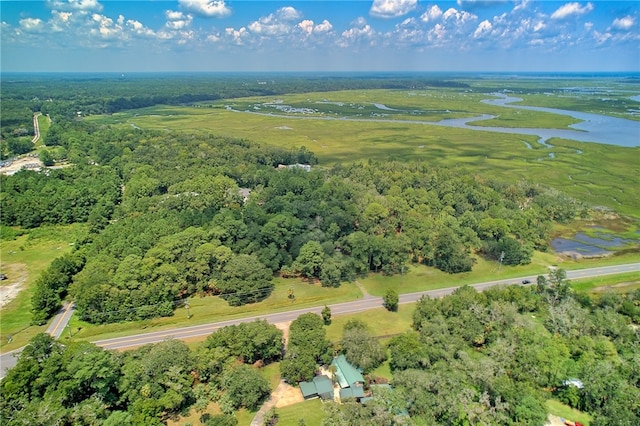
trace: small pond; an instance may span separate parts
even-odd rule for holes
[[[593,237],[578,231],[573,238],[557,238],[551,241],[551,246],[558,254],[573,255],[578,254],[582,256],[600,256],[612,254],[616,249],[620,249],[629,246],[629,244],[638,243],[636,239],[625,239],[612,236],[604,232],[598,232],[598,237]]]

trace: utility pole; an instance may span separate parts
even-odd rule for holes
[[[499,267],[498,272],[500,272],[501,267],[505,254],[505,253],[506,252],[502,251],[499,258]]]

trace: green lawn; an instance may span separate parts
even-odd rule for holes
[[[261,375],[269,382],[271,390],[274,391],[280,383],[281,379],[280,372],[280,362],[274,362],[263,367],[259,369]]]
[[[339,342],[342,338],[344,325],[351,319],[358,319],[368,324],[371,334],[378,337],[383,338],[402,333],[408,330],[411,326],[414,309],[414,304],[399,305],[398,312],[390,312],[383,308],[379,308],[359,313],[347,315],[334,316],[331,323],[327,328],[327,338],[333,342]],[[375,317],[375,321],[371,320]]]
[[[0,313],[1,317],[0,328],[0,348],[3,352],[24,346],[35,334],[46,331],[46,326],[35,327],[30,325],[31,317],[31,297],[33,293],[33,284],[41,272],[56,258],[71,251],[73,242],[77,240],[86,231],[82,225],[72,225],[70,226],[61,226],[43,227],[27,231],[27,233],[12,240],[3,239],[1,243],[0,258],[0,273],[6,274],[8,279],[1,282],[1,287],[6,287],[19,284],[21,289],[16,298],[1,309]],[[12,336],[12,344],[7,344],[8,336]]]
[[[572,280],[572,288],[578,292],[589,292],[597,288],[602,292],[607,288],[607,291],[612,291],[629,292],[634,290],[640,288],[640,272],[632,272],[628,273],[622,274],[577,280]]]
[[[588,414],[572,408],[556,400],[551,399],[547,400],[545,405],[549,413],[574,422],[578,421],[586,426],[589,426],[592,419],[592,417]]]
[[[324,417],[323,402],[319,399],[313,399],[293,405],[276,409],[276,412],[279,417],[278,426],[300,426],[300,419],[304,419],[305,426],[320,426]],[[245,423],[239,422],[239,426],[247,426],[251,423]]]
[[[394,288],[401,294],[463,285],[480,282],[500,280],[530,275],[547,274],[549,265],[557,265],[567,270],[579,269],[638,262],[640,257],[637,253],[633,253],[603,258],[574,260],[560,259],[555,254],[536,252],[533,257],[531,264],[520,266],[500,266],[494,261],[490,261],[476,256],[477,262],[470,273],[449,274],[432,267],[421,265],[409,265],[403,274],[390,276],[372,273],[358,280],[371,295],[383,296],[388,288]],[[513,284],[520,283],[514,279]]]
[[[46,136],[50,127],[50,122],[49,117],[48,117],[44,115],[40,115],[39,117],[38,115],[38,123],[40,134],[40,138],[38,142],[36,143],[36,147],[43,147],[45,146],[44,141],[46,140]]]

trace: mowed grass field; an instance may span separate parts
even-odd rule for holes
[[[442,167],[463,167],[472,173],[511,183],[524,179],[555,188],[593,205],[610,207],[621,213],[640,217],[640,197],[636,196],[640,183],[640,149],[558,139],[549,139],[552,149],[539,144],[536,136],[515,135],[435,126],[418,122],[460,117],[471,117],[484,113],[499,115],[497,119],[485,121],[481,124],[493,126],[517,127],[564,128],[575,121],[569,117],[532,111],[522,114],[517,110],[479,103],[489,95],[477,93],[458,93],[450,90],[423,91],[363,90],[247,98],[207,103],[192,107],[160,106],[87,119],[98,122],[145,128],[210,133],[293,149],[303,146],[313,151],[320,159],[320,166],[372,160],[423,161]],[[275,102],[300,108],[313,108],[318,111],[305,114],[295,111],[288,114],[263,105]],[[375,102],[398,111],[386,111],[372,106]],[[388,121],[356,121],[364,119],[383,119]],[[227,110],[227,105],[239,111]],[[261,114],[240,111],[250,110]],[[418,111],[412,115],[406,111]]]
[[[12,301],[0,308],[0,347],[3,352],[23,346],[36,334],[46,330],[46,326],[37,327],[30,325],[31,317],[31,298],[34,288],[34,283],[42,271],[47,268],[54,259],[71,251],[73,243],[85,232],[83,226],[79,225],[43,227],[31,230],[13,240],[4,239],[0,242],[1,246],[0,255],[0,273],[5,274],[7,279],[0,282],[0,286],[4,289],[17,286],[20,290]],[[7,343],[10,335],[13,342]]]

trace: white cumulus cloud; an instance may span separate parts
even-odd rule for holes
[[[184,9],[197,15],[208,17],[225,17],[231,15],[231,9],[226,4],[224,0],[178,0],[179,3]]]
[[[630,29],[634,26],[635,22],[635,18],[631,16],[627,15],[627,16],[621,18],[617,18],[613,20],[612,27],[613,29],[626,31]]]
[[[592,11],[594,7],[592,3],[588,3],[583,6],[579,3],[575,2],[565,4],[556,10],[551,16],[552,19],[563,19],[567,18],[571,16],[577,16],[586,14]]]
[[[181,30],[187,27],[191,24],[193,18],[191,15],[187,14],[177,11],[167,10],[165,14],[167,21],[165,25],[168,29],[175,30]]]
[[[436,20],[442,17],[443,13],[441,9],[436,5],[432,5],[424,14],[421,15],[420,19],[425,22],[428,22]]]
[[[418,0],[374,0],[374,1],[370,9],[370,15],[375,17],[384,18],[393,18],[405,15],[415,9]]]
[[[66,1],[54,0],[48,0],[47,2],[50,8],[57,10],[70,11],[68,10],[85,11],[101,11],[104,7],[96,0],[70,0]]]
[[[252,22],[248,25],[248,29],[253,33],[265,36],[280,36],[289,33],[294,26],[292,21],[302,18],[302,14],[293,7],[284,7],[279,9],[274,13],[262,17],[257,20]]]
[[[464,11],[459,11],[454,8],[450,8],[442,15],[445,20],[450,20],[452,19],[460,23],[465,23],[477,19],[477,16],[471,13]]]
[[[226,35],[231,38],[234,44],[239,45],[244,45],[245,40],[249,37],[249,33],[245,27],[241,27],[238,31],[233,28],[226,28],[225,31]]]
[[[478,26],[474,32],[473,36],[475,37],[473,38],[478,38],[482,37],[490,32],[492,28],[492,23],[487,20],[483,20]]]
[[[290,21],[299,19],[302,17],[302,13],[294,8],[290,6],[286,6],[279,9],[276,13],[277,17],[282,20]]]
[[[330,22],[325,19],[322,23],[316,25],[313,20],[304,20],[298,23],[297,27],[301,29],[303,33],[309,35],[314,34],[318,34],[330,32],[333,28],[333,26]]]
[[[337,41],[337,44],[342,47],[346,47],[353,44],[357,42],[367,41],[372,42],[375,35],[375,32],[372,27],[368,24],[364,18],[359,17],[351,24],[353,25],[350,29],[343,31],[341,35],[341,39]]]
[[[155,32],[140,22],[136,20],[127,20],[126,25],[134,35],[141,36],[148,36],[150,37],[155,35]]]
[[[36,18],[24,18],[19,21],[20,26],[24,31],[31,32],[38,32],[42,30],[44,26],[43,20]]]

